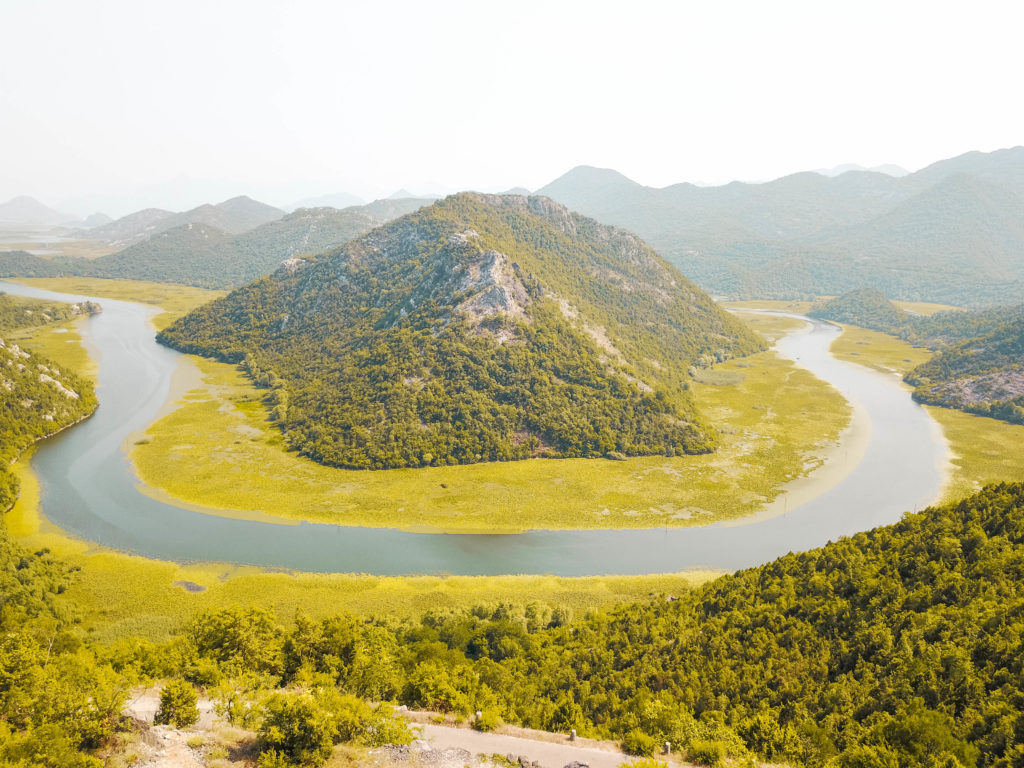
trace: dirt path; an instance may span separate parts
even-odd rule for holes
[[[187,731],[165,726],[155,726],[145,735],[141,746],[144,748],[142,761],[137,764],[138,768],[203,768],[205,764],[198,752],[188,746],[188,740],[197,734],[192,730]],[[159,708],[159,688],[152,688],[136,692],[129,700],[125,708],[125,713],[141,721],[152,724],[154,716]],[[215,718],[212,703],[208,700],[203,699],[199,701],[200,719],[194,728],[200,732],[212,728]]]
[[[535,762],[544,768],[562,768],[574,762],[586,764],[592,768],[616,768],[622,764],[634,762],[637,758],[626,755],[608,743],[581,739],[579,743],[570,743],[565,735],[544,733],[543,739],[529,738],[501,733],[486,733],[464,728],[458,728],[427,723],[416,723],[421,730],[422,738],[429,743],[432,749],[463,749],[473,754],[497,754],[509,756],[514,760],[523,759],[528,762]],[[672,761],[673,766],[683,765]]]
[[[187,732],[171,728],[167,726],[159,726],[149,731],[153,739],[147,741],[148,755],[141,762],[136,764],[138,768],[201,768],[205,767],[205,762],[199,758],[197,752],[188,746],[187,741],[191,734]]]

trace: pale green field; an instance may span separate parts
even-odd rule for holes
[[[178,318],[194,308],[224,295],[224,291],[208,290],[189,286],[139,281],[76,277],[61,278],[17,278],[18,282],[54,291],[136,302],[160,307],[163,311],[150,321],[157,330],[161,330]]]
[[[723,308],[734,310],[750,309],[755,310],[770,310],[802,315],[809,311],[814,305],[816,301],[782,300],[758,300],[756,301],[725,301],[719,303]]]
[[[830,348],[833,355],[840,359],[864,365],[886,373],[897,373],[902,377],[906,372],[930,359],[933,353],[929,350],[911,345],[906,342],[891,335],[850,325],[841,324],[843,329],[842,335],[834,341]]]
[[[962,312],[963,308],[949,305],[927,302],[903,301],[894,300],[893,303],[902,309],[919,315],[928,316],[935,314],[941,311],[957,310]]]
[[[808,473],[821,449],[834,442],[849,420],[849,407],[835,390],[793,364],[768,352],[717,366],[693,386],[696,402],[721,433],[721,449],[708,456],[644,457],[620,461],[600,459],[552,459],[385,471],[353,471],[326,467],[284,450],[281,433],[268,421],[262,391],[252,387],[235,366],[197,359],[204,386],[187,392],[178,409],[152,425],[130,453],[143,483],[190,504],[238,512],[261,512],[287,518],[342,524],[444,531],[510,531],[575,528],[639,528],[701,524],[749,515],[777,496],[783,483]],[[752,316],[751,323],[774,334],[791,320]]]

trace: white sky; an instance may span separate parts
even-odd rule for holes
[[[243,192],[278,205],[312,194],[347,191],[369,199],[404,187],[416,192],[539,187],[579,163],[614,168],[642,183],[658,186],[684,181],[758,180],[841,163],[897,163],[911,170],[974,149],[987,151],[1023,143],[1024,5],[1018,2],[729,1],[493,2],[297,0],[0,0],[0,201],[25,193],[83,214],[104,203],[113,216],[153,203],[177,209]]]

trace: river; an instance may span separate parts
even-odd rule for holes
[[[747,524],[632,530],[546,530],[512,534],[438,534],[308,523],[284,525],[205,514],[154,499],[138,491],[140,482],[121,447],[128,435],[151,424],[165,402],[180,354],[157,344],[147,319],[155,310],[136,303],[63,294],[0,280],[0,291],[72,303],[87,299],[102,304],[104,312],[82,323],[83,340],[97,359],[99,409],[90,419],[39,444],[30,464],[39,480],[41,510],[47,519],[69,533],[104,546],[149,557],[182,562],[211,561],[320,572],[352,572],[385,575],[450,573],[472,575],[523,574],[583,575],[664,573],[700,568],[733,570],[763,563],[786,553],[814,548],[835,539],[899,520],[904,512],[931,504],[940,492],[947,449],[936,424],[900,384],[898,378],[834,359],[828,350],[840,329],[814,320],[777,342],[776,350],[839,389],[870,421],[870,439],[861,461],[829,490],[779,515]]]

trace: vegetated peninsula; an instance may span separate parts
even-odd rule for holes
[[[914,398],[920,402],[954,408],[1024,425],[1024,305],[995,307],[980,311],[946,311],[927,317],[915,316],[900,309],[876,289],[858,289],[816,306],[809,315],[893,334],[911,343],[938,351],[933,358],[908,373],[904,379],[915,387]]]
[[[0,293],[0,511],[6,511],[16,499],[18,487],[16,479],[9,471],[9,464],[35,440],[54,433],[90,413],[96,406],[97,402],[90,383],[4,338],[7,331],[68,319],[76,315],[94,313],[100,309],[89,301],[77,306],[13,297]]]
[[[271,388],[270,403],[290,445],[318,461],[349,468],[387,468],[519,459],[537,456],[570,457],[708,452],[716,445],[713,429],[701,419],[688,391],[690,368],[763,349],[763,341],[727,313],[631,233],[589,220],[546,198],[463,193],[393,221],[340,248],[312,259],[292,259],[276,272],[188,314],[159,335],[160,341],[181,350],[241,363],[256,382]]]
[[[916,368],[906,376],[906,380],[915,386],[914,398],[921,402],[955,408],[1024,425],[1024,318],[1003,324],[993,331],[941,351],[931,360]]]

